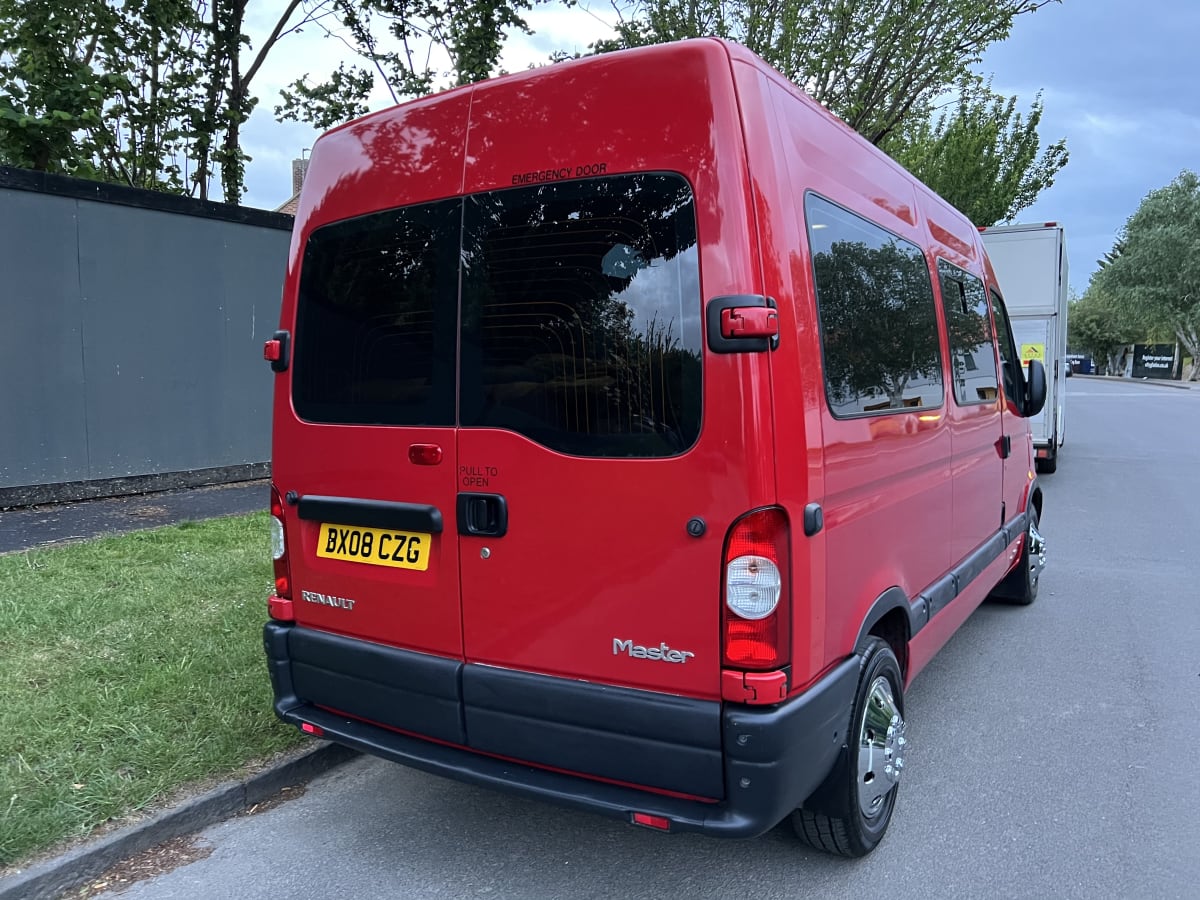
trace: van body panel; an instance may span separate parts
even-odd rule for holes
[[[847,758],[863,646],[890,642],[907,685],[1020,558],[1031,494],[1032,443],[1016,397],[964,370],[966,356],[1001,366],[1002,307],[979,299],[997,284],[977,231],[943,201],[742,47],[707,39],[590,58],[474,84],[369,116],[324,135],[315,146],[297,217],[281,315],[293,354],[276,379],[273,480],[281,498],[287,594],[263,634],[279,716],[346,744],[432,772],[627,819],[637,812],[668,818],[670,829],[743,836],[762,833],[799,805]],[[737,612],[724,577],[727,540],[756,603],[779,586],[780,639],[744,615],[735,639],[774,641],[771,669],[731,663]],[[707,317],[710,300],[746,296],[745,318],[778,333],[738,347],[737,323]],[[971,343],[954,323],[969,302],[992,333]],[[729,538],[736,522],[763,509],[764,529]],[[854,373],[860,335],[868,342],[866,381]]]
[[[782,497],[817,489],[809,499],[820,499],[824,515],[824,530],[810,548],[824,577],[812,587],[827,606],[802,627],[824,624],[810,669],[796,674],[801,684],[838,660],[853,643],[872,603],[891,587],[900,587],[911,599],[950,568],[949,542],[952,502],[951,474],[944,461],[950,450],[950,431],[939,409],[842,420],[832,414],[826,401],[821,372],[813,363],[821,359],[820,329],[811,278],[812,264],[802,203],[793,203],[787,228],[797,235],[793,283],[803,286],[796,297],[808,326],[800,347],[809,363],[797,376],[809,392],[807,433],[817,436],[822,450],[812,456],[822,473],[820,480],[780,488]],[[821,110],[781,80],[771,77],[769,90],[779,129],[782,158],[793,160],[788,172],[791,198],[803,197],[806,190],[872,220],[920,247],[929,244],[919,221],[917,195],[907,175],[882,161],[845,126],[830,128]],[[900,532],[927,535],[917,548],[891,539]],[[796,470],[780,466],[780,479],[794,475]],[[935,407],[944,408],[944,398],[934,398]]]
[[[452,196],[461,192],[465,141],[471,95],[469,89],[460,89],[437,97],[424,98],[351,122],[323,135],[314,145],[299,202],[290,256],[289,279],[297,278],[302,249],[312,231],[319,226],[372,212]],[[285,290],[285,301],[295,298],[295,283]]]
[[[272,477],[281,494],[296,491],[299,497],[316,496],[428,505],[440,511],[444,524],[440,534],[432,534],[428,568],[420,571],[317,556],[322,521],[289,516],[286,524],[297,624],[424,652],[462,658],[462,637],[457,534],[454,525],[455,495],[455,438],[452,428],[382,429],[303,423],[289,413],[275,428],[275,447],[292,447],[294,452],[275,452]],[[408,459],[409,447],[422,442],[443,448],[443,461],[437,466],[417,466]],[[351,608],[305,599],[305,593],[353,601]]]
[[[802,694],[835,660],[826,650],[826,634],[820,625],[826,618],[826,530],[807,535],[802,526],[802,512],[808,504],[825,502],[825,456],[820,409],[823,398],[820,348],[806,235],[794,198],[803,195],[802,183],[795,183],[789,173],[788,153],[773,95],[778,88],[759,63],[734,49],[734,76],[737,87],[757,221],[759,225],[764,289],[786,311],[781,320],[782,338],[771,359],[774,476],[779,504],[791,512],[791,582],[792,586],[791,693]]]

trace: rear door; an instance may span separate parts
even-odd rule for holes
[[[745,494],[723,495],[699,451],[703,357],[696,211],[691,185],[679,174],[650,172],[562,182],[485,193],[468,198],[464,221],[462,382],[457,477],[465,657],[467,661],[695,695],[717,692],[720,533],[689,534],[693,518],[722,529],[747,508]]]
[[[276,432],[274,479],[281,491],[296,494],[299,533],[289,535],[296,618],[301,624],[452,658],[462,656],[457,540],[454,524],[456,453],[455,434],[458,256],[462,201],[454,198],[359,216],[315,229],[306,245],[300,279],[292,379],[293,412]]]

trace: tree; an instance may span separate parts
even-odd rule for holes
[[[368,64],[364,66],[340,66],[324,82],[312,83],[307,73],[282,92],[283,102],[274,110],[279,119],[305,121],[322,130],[368,112],[367,100],[379,75],[394,101],[426,95],[438,87],[442,64],[435,51],[449,59],[451,71],[449,86],[467,84],[487,78],[495,72],[505,35],[511,31],[531,32],[521,14],[542,0],[471,0],[446,6],[436,0],[328,0],[327,6],[350,35],[348,45]],[[312,18],[327,30],[327,36],[346,40],[324,24],[323,15]]]
[[[112,90],[90,67],[90,42],[84,42],[78,53],[65,53],[68,43],[75,50],[74,34],[91,10],[81,10],[69,30],[64,27],[67,17],[50,4],[19,4],[12,0],[0,0],[0,162],[45,171],[63,171],[63,159],[71,156],[75,132],[99,121],[103,98]]]
[[[1043,112],[1039,93],[1027,115],[1017,110],[1017,97],[1006,98],[992,91],[990,83],[972,74],[960,81],[959,96],[952,112],[941,112],[936,119],[911,117],[882,144],[884,149],[976,224],[984,227],[1011,220],[1023,209],[1031,205],[1041,192],[1052,185],[1056,174],[1067,164],[1068,154],[1064,140],[1058,140],[1039,154],[1038,126]]]
[[[242,30],[247,0],[88,0],[72,6],[51,0],[0,0],[0,162],[35,169],[208,197],[210,180],[219,166],[225,201],[237,203],[243,190],[245,157],[240,146],[240,129],[257,102],[250,92],[252,79],[280,39],[322,12],[325,4],[291,0],[248,66],[242,67],[241,54],[249,43]]]
[[[1088,289],[1081,298],[1070,303],[1068,315],[1068,346],[1074,350],[1086,352],[1110,374],[1119,374],[1119,358],[1123,348],[1136,340],[1137,330],[1119,306],[1093,284]]]
[[[1112,263],[1124,252],[1125,246],[1123,240],[1118,239],[1110,250],[1106,252],[1102,258],[1096,261],[1098,268],[1102,269]]]
[[[594,45],[597,52],[709,35],[733,38],[751,49],[875,144],[881,143],[910,117],[927,118],[935,100],[964,79],[988,46],[1009,36],[1014,18],[1062,0],[627,0],[628,17],[617,26],[617,38]]]
[[[1117,242],[1124,248],[1094,276],[1092,285],[1112,299],[1127,316],[1147,331],[1167,330],[1179,341],[1194,361],[1200,362],[1200,250],[1200,177],[1186,169],[1167,186],[1150,192],[1127,222]],[[1194,365],[1190,380],[1200,380],[1200,365]]]

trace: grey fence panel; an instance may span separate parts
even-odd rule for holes
[[[277,326],[279,291],[284,271],[287,235],[268,231],[276,246],[264,246],[262,230],[231,226],[251,234],[232,234],[229,223],[152,211],[88,204],[81,206],[79,222],[88,426],[92,479],[233,465],[269,459],[271,370],[262,359],[262,340]]]
[[[155,486],[170,486],[169,473],[264,470],[269,459],[272,377],[261,348],[276,328],[290,236],[290,217],[44,176],[0,168],[0,470],[0,504],[72,497],[98,494],[85,486],[156,477]],[[25,489],[66,485],[67,493]]]
[[[84,377],[80,335],[79,281],[76,233],[76,200],[0,190],[0,486],[72,481],[88,478]]]

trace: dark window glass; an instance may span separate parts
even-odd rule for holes
[[[827,397],[835,417],[940,407],[944,394],[939,337],[929,265],[919,247],[811,193],[805,203],[821,328]]]
[[[468,197],[463,252],[463,335],[461,425],[512,429],[554,450],[577,455],[651,457],[680,454],[698,439],[701,416],[701,309],[694,205],[690,187],[681,177],[662,173],[553,183]]]
[[[981,280],[944,260],[938,260],[938,271],[949,340],[953,389],[959,406],[993,402],[997,395],[997,372],[991,322],[985,288]]]
[[[310,421],[330,423],[370,423],[394,425],[450,425],[454,424],[458,258],[462,201],[450,200],[365,216],[317,229],[308,240],[303,263],[295,341],[293,400],[297,415]]]
[[[995,317],[999,350],[1003,375],[1003,385],[1006,398],[1013,403],[1020,404],[1020,391],[1024,384],[1024,376],[1020,369],[1019,357],[1017,353],[1010,323],[1006,309],[999,295],[992,290],[991,296]]]

